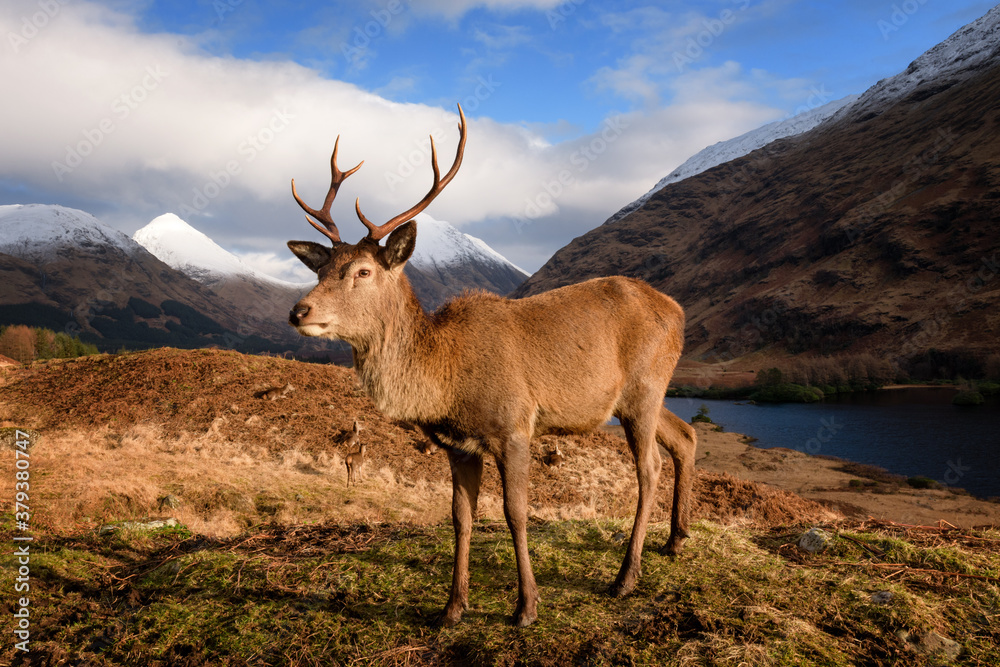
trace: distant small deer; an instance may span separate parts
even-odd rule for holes
[[[288,383],[280,387],[271,388],[261,392],[258,394],[259,398],[266,400],[274,401],[280,398],[283,398],[296,389],[292,384]]]
[[[355,485],[364,478],[362,476],[362,471],[365,461],[367,445],[360,440],[360,436],[361,426],[356,419],[354,422],[352,433],[344,443],[350,448],[358,447],[345,456],[345,464],[347,471],[347,486],[350,486],[353,480]]]
[[[558,442],[556,442],[554,450],[547,453],[543,459],[544,464],[550,467],[561,467],[565,461],[565,457],[559,448]]]
[[[679,303],[640,280],[622,277],[597,278],[522,299],[507,299],[483,292],[456,297],[430,316],[422,308],[403,270],[415,249],[417,226],[412,218],[427,207],[456,175],[463,157],[467,133],[466,119],[460,108],[459,142],[453,166],[442,176],[431,136],[432,187],[419,203],[380,226],[365,218],[357,201],[354,209],[369,234],[354,245],[343,241],[329,211],[341,185],[361,164],[345,172],[337,167],[337,142],[330,160],[331,183],[321,209],[312,209],[299,198],[292,181],[292,193],[313,227],[326,236],[333,246],[291,240],[287,246],[318,275],[318,285],[292,308],[288,320],[302,335],[344,340],[352,345],[355,372],[375,405],[387,418],[416,424],[430,441],[447,452],[452,475],[452,515],[455,534],[455,554],[451,592],[442,623],[454,626],[468,606],[470,542],[486,456],[494,459],[502,483],[504,512],[513,539],[518,575],[518,594],[512,622],[523,627],[536,620],[538,596],[527,540],[530,440],[546,433],[582,433],[596,429],[614,416],[620,420],[635,463],[639,492],[634,524],[624,560],[609,593],[619,597],[633,591],[640,573],[641,554],[661,472],[661,451],[673,460],[673,497],[670,535],[662,551],[677,555],[687,538],[696,445],[695,429],[663,407],[664,395],[682,352],[685,318]]]

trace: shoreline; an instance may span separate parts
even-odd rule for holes
[[[815,456],[783,447],[763,448],[755,446],[753,438],[738,433],[715,431],[715,424],[695,423],[698,439],[696,469],[717,473],[727,473],[736,477],[778,488],[817,502],[850,518],[866,519],[871,518],[915,525],[937,525],[941,520],[957,527],[1000,526],[1000,504],[944,488],[920,489],[908,486],[905,481],[892,483],[887,481],[866,483],[865,472],[875,472],[878,468],[839,458]],[[621,426],[604,426],[605,431],[623,437]]]

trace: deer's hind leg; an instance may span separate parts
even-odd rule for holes
[[[661,554],[676,555],[682,550],[685,540],[689,537],[688,524],[694,475],[694,464],[697,442],[696,434],[693,427],[663,407],[659,416],[659,421],[656,432],[657,439],[673,460],[674,474],[673,500],[671,514],[671,535],[666,545],[661,550]]]
[[[528,475],[530,460],[530,436],[522,435],[512,435],[506,444],[502,455],[495,457],[503,488],[504,513],[513,541],[518,574],[518,601],[510,622],[517,627],[526,627],[536,620],[537,614],[538,591],[530,560],[527,538]]]
[[[644,410],[638,410],[636,414],[617,414],[625,430],[627,441],[634,458],[639,489],[637,509],[631,536],[621,568],[609,591],[612,596],[624,596],[633,590],[641,572],[641,556],[650,514],[656,500],[656,494],[661,468],[661,458],[656,444],[658,409],[659,398],[654,396],[643,400],[646,405]]]

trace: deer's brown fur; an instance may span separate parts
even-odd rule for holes
[[[670,537],[664,551],[677,554],[688,535],[687,528],[696,441],[693,429],[663,407],[663,397],[682,350],[684,314],[677,302],[641,281],[622,277],[599,278],[516,301],[481,292],[456,298],[431,315],[423,311],[402,269],[415,245],[416,223],[399,220],[383,247],[372,234],[357,244],[343,243],[327,216],[333,248],[309,242],[289,241],[289,248],[319,276],[319,284],[293,308],[289,321],[304,335],[343,339],[352,345],[356,372],[378,409],[391,419],[412,422],[448,454],[453,480],[453,519],[456,541],[452,588],[443,619],[446,625],[457,623],[468,604],[470,538],[485,457],[493,457],[501,477],[505,515],[513,538],[519,578],[518,599],[512,621],[521,627],[536,620],[537,588],[531,567],[526,538],[528,476],[531,438],[549,432],[584,432],[597,428],[614,415],[621,421],[636,463],[639,499],[631,540],[610,594],[622,596],[633,589],[640,572],[641,553],[661,469],[661,447],[673,459],[674,487]],[[332,159],[335,186],[345,177],[336,167]]]

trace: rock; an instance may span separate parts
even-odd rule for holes
[[[140,521],[127,521],[116,524],[109,524],[101,526],[97,532],[101,535],[106,535],[114,532],[120,529],[131,530],[155,530],[180,525],[176,518],[168,518],[142,522]]]
[[[816,527],[814,527],[801,535],[798,542],[798,547],[804,551],[814,554],[823,551],[832,543],[833,537],[825,531]]]
[[[623,544],[628,536],[623,532],[618,532],[611,536],[612,541],[618,544]]]
[[[887,605],[894,599],[894,593],[891,591],[885,590],[876,592],[871,595],[871,601],[876,604],[881,605]]]
[[[181,501],[178,497],[171,494],[168,494],[158,499],[158,505],[160,512],[165,508],[175,509],[181,506]]]
[[[922,635],[916,635],[906,632],[901,632],[900,637],[905,643],[908,650],[930,657],[944,665],[957,659],[961,652],[961,644],[932,630]]]
[[[219,500],[221,505],[233,511],[248,514],[256,513],[256,504],[252,498],[248,494],[233,490],[227,490],[219,493]]]

